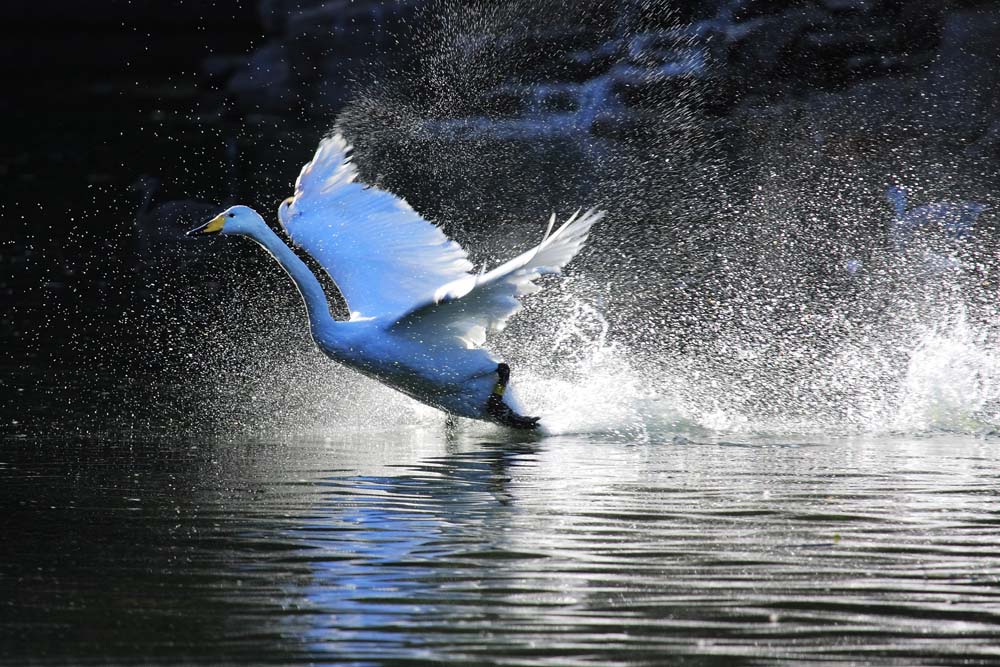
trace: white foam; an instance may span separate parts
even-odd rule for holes
[[[984,430],[1000,424],[1000,353],[988,344],[986,331],[973,326],[969,321],[966,309],[959,305],[956,315],[941,324],[928,328],[910,354],[898,408],[890,423],[893,429],[902,431],[923,430],[941,430],[965,432]]]

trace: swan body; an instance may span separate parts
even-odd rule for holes
[[[356,182],[357,172],[349,157],[350,147],[339,133],[323,140],[312,160],[304,166],[296,182],[295,195],[282,202],[277,216],[292,241],[315,258],[337,285],[352,312],[347,321],[333,319],[322,287],[313,273],[255,211],[245,206],[230,207],[189,235],[221,234],[247,236],[263,246],[286,269],[305,301],[312,336],[317,346],[330,358],[447,413],[524,428],[533,428],[539,419],[520,416],[523,410],[513,389],[507,387],[508,366],[483,347],[486,331],[502,329],[507,319],[521,308],[519,297],[541,289],[532,282],[544,273],[557,273],[581,249],[592,227],[605,213],[593,210],[575,215],[553,232],[554,215],[541,244],[488,272],[475,275],[463,249],[394,194]]]

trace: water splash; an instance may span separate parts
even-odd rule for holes
[[[649,420],[657,395],[641,372],[634,368],[627,347],[610,339],[610,322],[600,308],[600,304],[574,294],[575,284],[571,283],[557,295],[545,295],[542,306],[546,311],[545,320],[554,327],[535,331],[529,353],[523,348],[516,356],[528,358],[517,387],[533,413],[544,415],[543,425],[546,433],[597,432],[619,434],[641,442],[649,438]],[[523,345],[525,336],[522,332],[518,340]]]
[[[960,307],[951,321],[927,329],[911,352],[902,384],[899,405],[890,423],[893,429],[901,431],[926,430],[939,430],[961,432],[978,432],[991,430],[1000,425],[1000,353],[988,341],[987,332],[971,323],[964,307]]]
[[[546,324],[530,323],[531,335],[520,332],[507,345],[521,347],[520,356],[530,359],[521,374],[519,387],[528,405],[544,416],[547,433],[594,432],[621,435],[643,442],[669,432],[700,436],[713,433],[805,434],[904,433],[952,432],[986,434],[1000,426],[1000,356],[989,338],[997,333],[971,320],[964,303],[951,304],[937,321],[899,321],[882,338],[871,339],[868,331],[842,342],[829,357],[810,365],[811,374],[800,374],[802,358],[815,350],[786,347],[783,352],[792,360],[772,360],[749,344],[736,351],[737,360],[720,374],[706,371],[718,358],[706,359],[699,354],[677,356],[659,363],[644,362],[642,356],[611,336],[613,317],[602,312],[599,301],[577,280],[546,300],[544,307],[553,309]]]

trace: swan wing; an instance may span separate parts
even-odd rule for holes
[[[463,277],[443,285],[437,289],[432,299],[420,305],[402,317],[390,327],[393,332],[422,340],[431,340],[452,336],[470,348],[483,345],[487,330],[501,330],[509,318],[521,309],[520,297],[541,290],[534,282],[540,275],[558,273],[577,254],[587,240],[591,227],[603,217],[605,212],[592,209],[581,215],[577,212],[553,233],[555,215],[550,220],[546,236],[539,245],[488,272]]]
[[[294,243],[309,253],[333,279],[347,302],[353,317],[388,317],[393,319],[432,298],[439,285],[469,276],[472,267],[463,248],[445,235],[441,229],[424,219],[403,199],[383,190],[357,182],[358,173],[350,157],[351,147],[339,133],[321,141],[312,160],[304,165],[296,182],[294,197],[282,204],[278,214],[282,225]]]

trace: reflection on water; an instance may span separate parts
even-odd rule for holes
[[[21,662],[251,661],[256,663],[409,664],[662,664],[672,657],[698,664],[823,663],[986,664],[1000,659],[1000,576],[997,442],[980,439],[841,440],[811,444],[763,442],[699,443],[669,437],[643,444],[592,437],[562,437],[533,442],[478,442],[469,437],[412,431],[332,440],[244,444],[3,441],[0,451],[0,501],[5,509],[0,575],[6,593],[0,614],[4,661]]]

